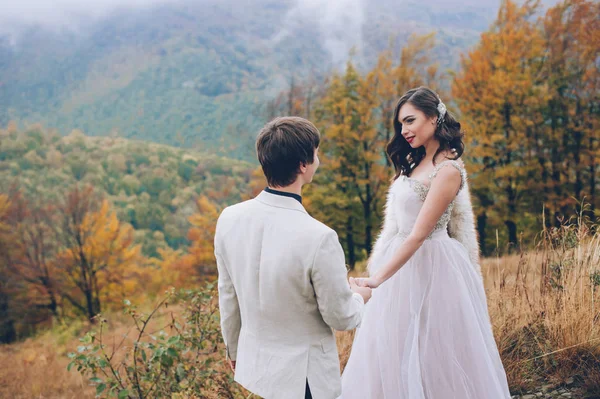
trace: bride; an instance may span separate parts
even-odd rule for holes
[[[506,377],[491,328],[482,278],[479,270],[478,247],[474,229],[465,168],[460,158],[464,149],[460,124],[448,112],[436,93],[424,86],[409,91],[401,97],[395,109],[394,122],[395,135],[387,147],[387,153],[394,165],[396,176],[389,189],[384,224],[368,264],[370,277],[361,280],[361,284],[376,288],[366,309],[361,328],[357,331],[349,360],[342,377],[342,398],[401,399],[481,399],[510,398]]]

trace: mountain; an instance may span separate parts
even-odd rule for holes
[[[309,75],[318,78],[343,65],[352,47],[358,65],[369,66],[375,62],[378,53],[389,46],[390,37],[398,37],[396,47],[400,47],[410,34],[437,31],[438,45],[436,52],[443,67],[455,67],[460,53],[474,44],[494,18],[498,4],[494,2],[424,1],[397,2],[392,0],[319,2],[256,0],[251,3],[234,0],[204,0],[199,2],[183,1],[136,9],[116,10],[73,30],[52,28],[43,24],[21,26],[18,35],[4,35],[0,41],[0,125],[5,126],[11,119],[25,125],[38,122],[63,132],[80,129],[88,135],[98,136],[113,135],[211,151],[241,159],[253,159],[253,144],[256,133],[265,120],[265,103],[284,89],[292,75],[301,80]]]

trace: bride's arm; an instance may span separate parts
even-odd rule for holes
[[[369,278],[364,280],[365,284],[373,288],[377,287],[395,274],[412,256],[423,243],[435,227],[438,221],[457,194],[461,184],[462,178],[459,170],[453,167],[443,167],[432,181],[427,196],[418,216],[414,226],[410,234],[403,242],[386,265],[380,268],[374,275]]]

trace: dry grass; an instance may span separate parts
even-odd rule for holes
[[[72,345],[76,345],[76,341],[73,328],[60,333],[46,333],[34,339],[30,339],[18,344],[0,346],[0,397],[5,398],[93,398],[95,391],[80,374],[67,372],[66,368],[69,362],[66,353],[73,349]],[[65,333],[69,335],[69,345],[62,342]]]
[[[488,259],[484,264],[484,279],[488,294],[488,304],[496,338],[512,389],[516,391],[525,390],[543,381],[559,384],[569,377],[574,377],[591,393],[600,394],[600,234],[592,235],[588,229],[572,226],[546,232],[537,250],[531,253],[497,259]]]

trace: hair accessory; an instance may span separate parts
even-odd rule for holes
[[[437,123],[439,126],[442,122],[443,123],[447,110],[445,105],[440,99],[438,104],[437,106],[438,114],[438,118]]]

